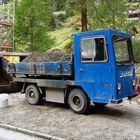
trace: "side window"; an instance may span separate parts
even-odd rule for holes
[[[107,53],[105,40],[102,36],[101,38],[85,38],[81,39],[81,61],[84,62],[94,62],[107,61]]]

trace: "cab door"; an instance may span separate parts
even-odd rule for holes
[[[108,43],[107,44],[107,39],[105,35],[99,35],[97,36],[84,36],[79,39],[79,46],[78,46],[80,53],[80,57],[76,56],[75,61],[75,65],[76,71],[75,76],[76,74],[76,81],[80,82],[82,86],[92,100],[92,102],[96,102],[107,103],[112,97],[112,88],[113,72],[113,68],[110,60],[109,51],[112,51],[108,48],[110,47]]]

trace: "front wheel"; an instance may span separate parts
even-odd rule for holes
[[[42,97],[41,93],[40,93],[38,88],[36,88],[38,87],[34,85],[31,85],[27,86],[25,93],[25,95],[26,99],[29,104],[34,105],[41,104],[43,98]]]
[[[86,94],[83,90],[79,89],[74,89],[70,91],[68,98],[68,104],[70,108],[71,108],[74,113],[80,114],[84,114],[87,110],[87,109],[90,105],[90,101]]]

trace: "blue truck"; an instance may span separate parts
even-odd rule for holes
[[[109,103],[121,103],[124,97],[130,99],[136,96],[135,89],[135,75],[134,60],[132,44],[131,39],[131,35],[115,30],[111,29],[99,30],[77,33],[74,34],[74,52],[72,58],[70,62],[45,62],[29,63],[21,62],[11,66],[9,66],[9,73],[15,76],[14,80],[18,85],[22,93],[25,93],[25,96],[28,103],[33,105],[40,104],[44,100],[50,102],[67,103],[74,113],[82,114],[86,112],[91,103],[97,106],[103,107]]]

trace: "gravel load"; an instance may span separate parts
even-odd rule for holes
[[[56,49],[49,52],[43,53],[34,53],[26,57],[22,62],[28,62],[26,63],[31,62],[57,62],[70,61],[71,57],[71,55],[66,53],[66,52],[63,51],[58,49]]]

